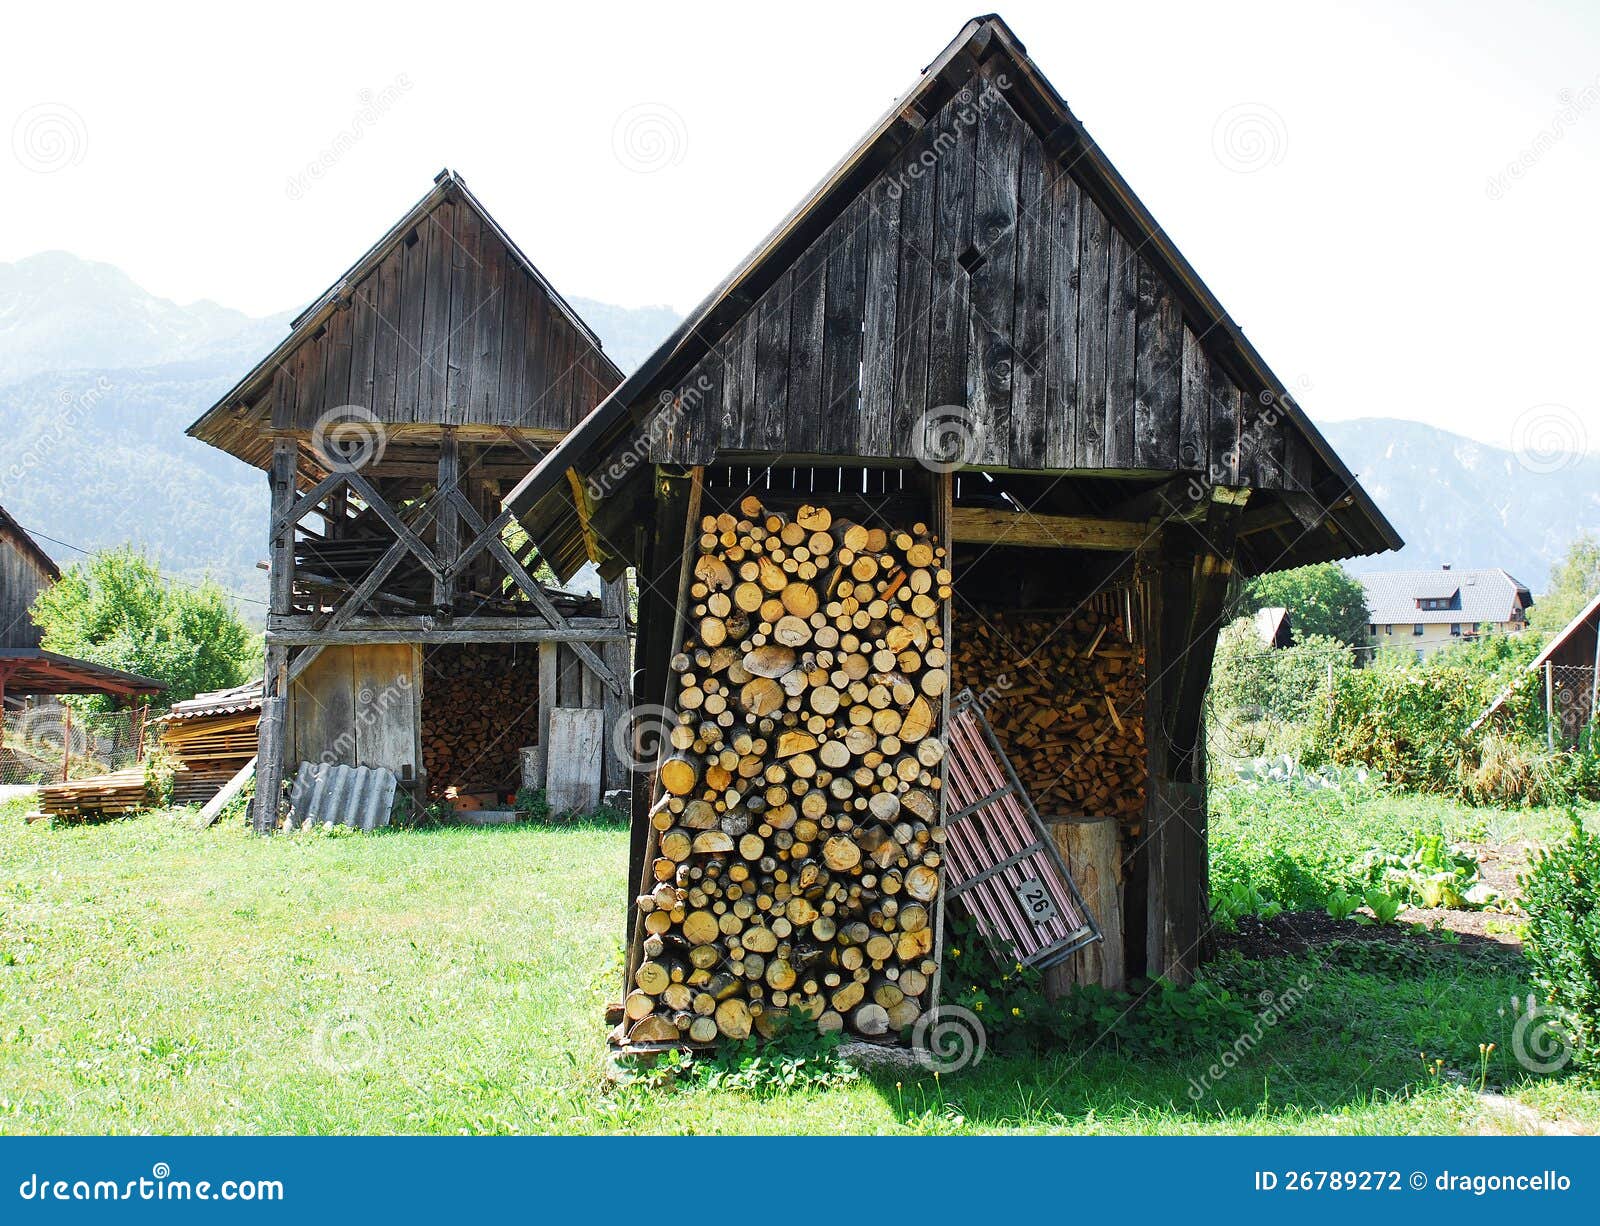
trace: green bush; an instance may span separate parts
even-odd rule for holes
[[[1145,985],[1140,993],[1113,992],[1096,985],[1077,986],[1059,1000],[1050,1001],[1043,990],[1043,973],[991,955],[971,919],[947,914],[944,999],[974,1012],[983,1023],[988,1049],[1007,1055],[1063,1048],[1097,1048],[1132,1055],[1170,1054],[1203,1049],[1233,1038],[1252,1021],[1251,1010],[1223,986],[1200,984],[1183,989],[1161,980]]]
[[[1570,837],[1555,847],[1538,853],[1522,880],[1522,905],[1528,917],[1524,950],[1531,964],[1534,981],[1545,1003],[1559,1012],[1576,1061],[1590,1070],[1600,1069],[1600,838],[1587,832],[1574,813]]]
[[[1513,803],[1540,805],[1600,796],[1600,764],[1589,734],[1575,753],[1546,750],[1542,689],[1537,676],[1525,670],[1540,645],[1535,636],[1490,635],[1438,653],[1420,662],[1398,652],[1381,652],[1369,667],[1337,673],[1328,700],[1310,705],[1302,744],[1307,764],[1362,765],[1382,773],[1391,784],[1404,791],[1447,795],[1478,804]],[[1480,717],[1502,695],[1508,696],[1493,720],[1479,723]]]

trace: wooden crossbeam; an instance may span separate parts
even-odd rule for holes
[[[451,491],[450,500],[474,534],[500,563],[516,584],[554,627],[567,627],[566,619],[549,599],[541,587],[509,550],[497,534],[489,534],[488,526],[469,501],[457,491]],[[574,651],[614,694],[623,695],[625,691],[622,683],[587,642],[577,641],[571,643]]]
[[[345,484],[345,472],[335,471],[317,482],[313,487],[294,501],[287,511],[274,517],[269,535],[275,537],[280,533],[292,528],[320,505],[322,501]]]
[[[332,634],[345,625],[374,594],[388,576],[405,556],[409,548],[404,540],[397,540],[367,574],[362,581],[332,613],[323,628],[325,634]],[[320,654],[325,644],[313,644],[302,649],[288,665],[287,678],[291,685]]]
[[[1149,543],[1155,531],[1148,522],[1008,511],[990,508],[955,506],[951,514],[951,536],[955,541],[1013,546],[1131,552]]]
[[[399,542],[410,552],[437,578],[443,577],[443,567],[431,549],[398,515],[372,485],[356,471],[345,473],[346,482],[396,536]],[[436,497],[428,500],[423,516],[423,520],[432,515],[441,499]]]

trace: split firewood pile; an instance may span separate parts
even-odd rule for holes
[[[790,517],[748,496],[734,513],[705,516],[689,594],[687,643],[672,661],[677,715],[652,817],[652,888],[640,896],[633,978],[621,1033],[630,1041],[710,1041],[771,1032],[785,1015],[874,1038],[900,1032],[929,1008],[944,833],[938,822],[948,665],[941,618],[951,587],[944,551],[923,524],[892,532],[835,519],[826,507],[802,506]]]
[[[439,795],[449,786],[462,791],[515,791],[521,784],[521,747],[534,744],[539,739],[537,646],[514,649],[502,644],[445,644],[426,649],[422,707],[423,757],[431,791]]]
[[[955,624],[955,685],[983,696],[988,720],[1040,815],[1121,816],[1125,827],[1136,827],[1143,809],[1145,772],[1143,654],[1129,639],[1121,616],[1091,611],[1063,615],[986,610],[964,613]]]

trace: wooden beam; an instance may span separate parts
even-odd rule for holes
[[[951,513],[951,538],[956,542],[1047,548],[1062,548],[1132,552],[1146,545],[1158,531],[1147,522],[1007,511],[988,508],[955,506]]]
[[[303,495],[299,496],[281,517],[275,515],[270,530],[273,537],[290,530],[320,505],[322,501],[344,485],[344,472],[335,471],[319,481]]]
[[[269,608],[272,613],[284,614],[291,611],[294,574],[294,525],[287,518],[295,498],[295,469],[299,446],[291,440],[278,439],[274,441],[269,477],[272,517],[269,535]]]
[[[704,466],[691,467],[686,478],[657,467],[654,474],[655,511],[654,531],[646,559],[654,576],[641,575],[640,622],[651,625],[647,642],[648,656],[639,659],[644,678],[642,700],[659,703],[664,726],[675,721],[677,707],[670,680],[669,658],[683,646],[703,498]],[[628,952],[623,989],[624,995],[632,986],[643,935],[643,917],[632,904],[636,895],[650,889],[650,865],[656,854],[658,834],[647,815],[660,796],[659,765],[672,748],[666,736],[657,736],[658,759],[646,778],[635,785],[630,826],[630,863],[627,913]],[[662,626],[671,625],[670,636],[663,638]]]
[[[457,491],[452,491],[450,499],[471,530],[486,540],[486,546],[516,584],[536,607],[555,626],[566,626],[566,620],[539,585],[497,536],[486,536],[488,526],[472,505]],[[615,676],[596,652],[583,641],[573,641],[573,650],[601,679],[613,691],[620,694],[624,689],[621,680]]]
[[[283,630],[266,632],[266,642],[287,647],[338,645],[476,643],[589,643],[626,642],[626,632],[613,625],[602,629],[590,629],[571,626],[521,630],[500,628],[488,629],[435,628],[431,629],[387,629]]]
[[[542,616],[513,616],[471,615],[448,619],[441,619],[426,615],[388,614],[357,614],[342,624],[347,631],[379,631],[415,634],[447,629],[516,633],[571,629],[578,632],[575,637],[591,641],[606,641],[620,634],[616,618],[606,615],[595,617],[576,616],[567,618],[563,626],[555,626]],[[285,617],[268,617],[267,631],[310,632],[324,629],[323,619],[318,615],[297,614]]]
[[[409,525],[404,523],[379,492],[359,473],[352,471],[345,474],[347,482],[368,507],[397,536],[397,541],[415,556],[436,578],[443,573],[441,565],[434,553]],[[429,500],[419,520],[418,528],[430,516],[439,512],[447,498],[436,497]]]
[[[455,431],[447,428],[441,436],[437,465],[437,483],[434,497],[440,501],[435,526],[435,545],[440,566],[435,575],[433,589],[433,603],[439,610],[453,609],[455,592],[455,562],[459,554],[458,518],[449,499],[459,485],[459,457]]]
[[[518,431],[509,426],[503,425],[499,428],[505,439],[518,448],[531,464],[536,466],[542,461],[544,454]]]
[[[409,548],[404,540],[397,540],[370,570],[361,582],[329,617],[323,628],[325,634],[339,631],[373,595],[404,557]],[[302,649],[288,666],[287,681],[291,685],[320,654],[323,644],[313,644]]]
[[[584,481],[576,469],[568,467],[566,474],[572,494],[575,511],[590,561],[598,565],[609,556],[609,551],[602,549],[599,538],[593,526],[593,509]]]

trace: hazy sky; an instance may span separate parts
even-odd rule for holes
[[[561,290],[623,304],[691,307],[749,251],[957,32],[974,7],[946,2],[815,4],[343,4],[34,5],[9,7],[0,119],[11,140],[0,161],[6,203],[0,261],[55,247],[118,264],[151,290],[182,301],[205,297],[258,314],[300,305],[322,289],[422,193],[441,166],[453,166]],[[1600,402],[1591,361],[1600,314],[1593,305],[1600,195],[1600,3],[1013,3],[1002,14],[1194,265],[1314,417],[1393,415],[1429,421],[1507,447],[1532,428],[1600,448]]]

